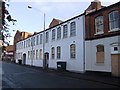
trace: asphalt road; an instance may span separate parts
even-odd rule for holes
[[[15,64],[11,63],[2,62],[0,61],[1,64],[0,65],[2,65],[2,88],[117,88],[117,86],[114,86],[102,83],[90,81],[88,80],[77,79],[75,78],[65,77],[55,74],[57,73],[52,73],[44,72],[40,70],[38,70],[31,68]]]

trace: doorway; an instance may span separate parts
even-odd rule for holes
[[[45,54],[45,67],[48,68],[49,60],[49,53],[47,51]]]
[[[23,64],[26,64],[26,54],[24,52],[23,57]]]

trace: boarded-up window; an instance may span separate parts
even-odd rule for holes
[[[104,46],[103,45],[99,45],[95,48],[97,48],[96,57],[96,63],[104,63]]]

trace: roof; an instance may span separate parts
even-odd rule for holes
[[[53,18],[52,22],[50,23],[49,27],[52,27],[59,24],[63,22],[62,20],[57,19]]]
[[[86,15],[91,15],[96,13],[99,12],[103,11],[112,7],[114,7],[118,5],[120,8],[120,1],[116,3],[105,7],[104,5],[101,9],[100,9],[96,11],[89,13]]]

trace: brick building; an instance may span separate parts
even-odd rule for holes
[[[14,50],[13,49],[13,45],[8,45],[10,46],[6,46],[4,52],[5,56],[4,54],[4,60],[7,60],[12,61],[14,57],[13,54]]]
[[[92,4],[85,10],[86,15],[85,18],[85,50],[86,54],[85,52],[86,59],[85,57],[86,69],[88,71],[97,71],[108,72],[112,72],[112,74],[116,76],[120,76],[120,69],[117,68],[120,68],[120,39],[119,41],[120,35],[120,2],[114,4],[107,7],[101,6],[101,2],[97,0],[94,1],[90,3]]]
[[[16,43],[27,38],[31,36],[33,34],[26,32],[22,32],[18,30],[17,31],[14,37],[13,47],[14,53],[14,60],[15,58],[16,47]]]

